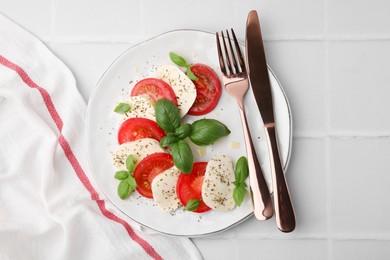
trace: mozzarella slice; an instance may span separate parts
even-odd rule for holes
[[[181,117],[184,117],[193,104],[196,98],[196,88],[192,81],[188,77],[187,75],[174,65],[167,65],[158,68],[156,72],[156,77],[164,81],[170,85],[175,93],[178,103],[178,109],[179,107]]]
[[[154,199],[158,206],[162,208],[164,211],[169,212],[175,211],[181,204],[176,193],[176,187],[180,172],[175,166],[171,168],[166,170],[155,177],[152,182],[151,187]]]
[[[117,150],[113,154],[113,162],[114,166],[118,168],[118,170],[127,170],[126,165],[126,160],[129,155],[133,155],[134,159],[136,165],[143,159],[147,156],[159,152],[164,152],[166,151],[162,148],[157,140],[150,138],[144,138],[137,140],[133,141],[124,143],[118,146]]]
[[[145,118],[155,121],[155,114],[154,103],[152,99],[147,95],[146,94],[142,94],[142,95],[133,96],[129,97],[129,99],[122,101],[122,103],[126,103],[130,105],[130,111],[126,112],[123,116],[123,121],[124,121],[129,118],[134,118],[138,117]]]
[[[233,164],[230,158],[225,155],[217,155],[210,160],[207,165],[202,187],[202,198],[206,205],[213,209],[221,211],[227,211],[232,209],[236,206],[233,197],[233,193],[235,177],[234,175]]]

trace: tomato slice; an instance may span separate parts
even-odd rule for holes
[[[145,118],[130,118],[122,123],[118,131],[118,142],[119,144],[144,138],[151,138],[155,139],[159,141],[165,136],[165,132],[158,126],[156,122]]]
[[[206,65],[202,64],[194,64],[190,68],[194,75],[198,77],[198,81],[192,81],[195,85],[197,93],[196,99],[193,105],[189,110],[188,114],[193,115],[203,115],[208,113],[214,109],[217,105],[222,93],[222,88],[221,83],[218,76],[211,68]]]
[[[153,180],[157,175],[170,168],[174,165],[172,156],[167,153],[155,153],[146,157],[136,166],[133,174],[138,186],[136,189],[141,195],[147,198],[153,198],[153,196],[151,188],[151,184]]]
[[[141,95],[142,94],[146,94],[150,96],[155,103],[159,99],[163,98],[167,99],[173,102],[176,106],[178,105],[176,96],[173,90],[169,84],[160,79],[154,78],[145,78],[137,83],[133,88],[131,92],[131,96]]]
[[[190,199],[194,199],[201,200],[202,198],[202,189],[203,181],[207,164],[207,162],[195,162],[193,166],[193,171],[189,174],[185,174],[181,173],[178,179],[176,192],[178,196],[181,203],[185,206]],[[199,213],[207,211],[211,209],[202,201],[199,206],[197,210],[193,211]]]

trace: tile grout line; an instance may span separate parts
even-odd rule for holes
[[[331,183],[330,168],[331,170],[330,163],[331,162],[330,155],[330,141],[331,137],[327,137],[326,139],[325,137],[325,166],[326,182],[327,188],[326,186],[327,193],[326,199],[327,198],[326,204],[327,212],[327,232],[328,252],[328,260],[332,260],[333,250],[333,245],[332,224],[332,194]]]
[[[333,240],[342,241],[350,241],[348,240],[356,241],[360,240],[367,241],[390,241],[390,236],[388,235],[368,235],[344,234],[346,235],[340,234],[342,235],[338,234],[337,235],[333,235],[332,238]]]
[[[225,240],[240,241],[263,240],[268,240],[281,241],[285,240],[289,241],[294,240],[330,240],[335,241],[354,240],[352,241],[358,240],[381,241],[390,241],[390,235],[370,235],[364,234],[360,235],[352,234],[338,234],[329,236],[328,234],[324,234],[318,233],[320,234],[313,234],[309,235],[307,234],[299,235],[295,235],[292,237],[288,237],[281,235],[276,234],[256,235],[242,235],[238,238],[233,235],[225,237],[221,236],[210,238],[208,239],[213,240]]]
[[[264,40],[265,42],[294,41],[300,41],[317,42],[326,41],[324,40],[331,42],[344,42],[369,41],[367,42],[374,41],[390,41],[390,37],[387,35],[378,35],[374,36],[368,35],[359,35],[361,36],[349,35],[338,36],[333,35],[315,36],[317,35],[301,36],[290,36],[286,35],[284,36],[265,36]]]
[[[324,64],[324,81],[325,95],[324,99],[325,111],[325,123],[327,136],[325,139],[325,167],[326,181],[327,199],[326,203],[327,213],[327,228],[328,260],[333,260],[333,251],[332,228],[332,219],[331,221],[332,213],[331,187],[330,164],[330,119],[331,115],[330,110],[330,88],[329,55],[329,24],[328,26],[329,18],[329,11],[328,0],[324,0]]]
[[[289,241],[296,240],[320,240],[322,241],[327,240],[328,236],[327,234],[323,234],[319,233],[317,234],[305,234],[301,235],[285,236],[277,234],[255,235],[254,234],[248,235],[242,235],[241,234],[239,238],[231,237],[225,237],[227,238],[221,237],[213,238],[213,240],[226,239],[231,239],[236,241],[257,240],[285,240]]]
[[[140,33],[138,35],[126,36],[79,36],[57,36],[54,34],[55,30],[55,15],[56,11],[52,10],[53,14],[52,17],[51,36],[47,36],[42,38],[43,41],[51,43],[71,43],[75,44],[82,43],[110,44],[115,43],[119,44],[128,43],[137,43],[146,39],[154,37],[155,35]],[[268,37],[264,39],[264,42],[326,42],[342,42],[381,41],[390,41],[390,37],[356,37],[351,36],[337,37],[333,36],[319,37],[312,36],[306,37],[292,37],[284,36],[282,37]],[[56,2],[53,2],[52,6],[54,6]]]
[[[238,245],[238,242],[239,240],[235,238],[231,238],[230,240],[233,244],[234,250],[234,259],[240,259],[240,249]]]
[[[58,36],[44,37],[41,39],[45,42],[59,44],[130,44],[136,44],[153,37],[145,34],[140,34],[129,37],[122,36],[112,37],[101,37],[95,36],[97,37],[87,36]]]
[[[384,134],[385,135],[371,134],[352,135],[354,134],[349,135],[337,134],[331,134],[333,135],[318,133],[320,134],[293,134],[293,138],[302,139],[324,139],[328,138],[335,139],[349,140],[352,139],[390,139],[390,135]]]

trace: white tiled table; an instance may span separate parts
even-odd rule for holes
[[[293,151],[287,177],[296,209],[297,230],[290,234],[283,234],[276,229],[274,221],[260,222],[252,219],[232,229],[217,235],[193,240],[206,259],[390,259],[390,52],[390,2],[386,0],[298,0],[294,1],[272,0],[255,1],[223,0],[200,0],[196,1],[180,0],[151,1],[147,0],[117,1],[90,0],[78,1],[42,0],[38,1],[16,0],[0,0],[0,11],[42,39],[56,55],[66,63],[75,75],[79,89],[86,101],[100,76],[116,57],[133,44],[169,30],[184,28],[199,29],[213,32],[233,26],[240,40],[244,39],[246,17],[249,10],[256,9],[260,12],[269,63],[284,87],[292,108],[294,124]]]

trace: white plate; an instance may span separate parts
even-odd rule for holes
[[[224,230],[246,219],[254,213],[250,199],[248,195],[242,205],[229,212],[221,212],[211,211],[200,214],[178,210],[173,214],[165,213],[150,200],[142,198],[136,191],[129,199],[121,200],[117,194],[117,188],[118,182],[114,177],[115,168],[112,163],[111,153],[116,149],[117,143],[116,135],[120,122],[119,117],[113,110],[117,103],[129,96],[131,89],[136,81],[151,75],[158,65],[171,64],[168,53],[172,51],[182,56],[190,63],[203,63],[208,65],[220,74],[217,55],[215,35],[205,32],[190,30],[178,30],[163,34],[132,47],[119,56],[107,70],[100,79],[90,98],[87,111],[86,135],[87,139],[87,155],[92,172],[99,186],[109,201],[129,217],[140,224],[156,231],[171,235],[192,237],[211,234]],[[206,155],[200,157],[195,146],[193,150],[196,161],[207,161],[215,154],[225,154],[231,157],[235,162],[240,156],[245,155],[245,148],[240,118],[238,108],[233,98],[223,92],[221,99],[217,107],[205,117],[217,119],[229,127],[231,134],[215,144],[206,148]],[[278,137],[280,142],[281,156],[286,168],[291,149],[292,123],[289,105],[283,90],[271,70],[270,75],[273,94]],[[270,188],[270,172],[268,151],[264,135],[263,124],[254,99],[253,94],[250,90],[246,96],[247,114],[256,150]],[[192,121],[200,117],[185,116],[186,120]]]

